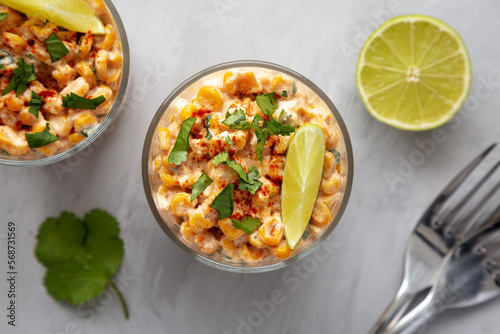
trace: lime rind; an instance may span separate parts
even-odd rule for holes
[[[0,0],[1,3],[25,14],[36,17],[42,20],[48,20],[69,30],[84,33],[89,31],[97,35],[106,33],[103,23],[96,15],[86,2],[82,0]]]
[[[403,130],[416,131],[430,130],[438,127],[446,123],[452,119],[464,104],[470,91],[472,80],[472,69],[470,57],[462,37],[451,27],[447,24],[439,20],[429,16],[421,15],[406,15],[393,18],[389,20],[379,27],[366,41],[360,53],[357,65],[356,77],[357,89],[368,112],[376,119],[381,122]],[[394,117],[385,117],[372,106],[370,102],[361,80],[362,69],[366,67],[375,67],[378,65],[366,62],[365,58],[367,51],[372,45],[373,41],[382,36],[382,33],[391,26],[402,22],[413,23],[418,22],[426,22],[434,25],[443,31],[447,32],[449,36],[452,36],[459,46],[458,54],[464,56],[465,69],[463,75],[459,76],[464,80],[460,97],[455,100],[450,107],[448,112],[438,119],[430,122],[422,122],[415,124],[401,121]],[[407,88],[403,87],[399,93],[406,92]],[[429,77],[429,74],[422,73],[421,77]],[[391,69],[397,72],[397,67]]]
[[[286,159],[282,189],[282,216],[285,237],[290,248],[294,249],[301,239],[312,215],[319,190],[322,177],[324,164],[325,146],[324,134],[322,128],[317,125],[308,123],[301,126],[294,134],[289,145]]]

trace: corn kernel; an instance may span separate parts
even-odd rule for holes
[[[186,217],[190,216],[188,214],[188,210],[196,205],[198,200],[196,199],[192,202],[190,202],[190,194],[184,193],[178,193],[178,194],[174,196],[171,203],[172,211],[176,216]]]
[[[196,100],[202,106],[211,110],[217,110],[223,103],[223,99],[222,94],[217,88],[209,86],[204,86],[199,90],[197,95]]]
[[[254,72],[246,72],[242,74],[242,76],[238,82],[238,90],[243,93],[246,94],[255,93],[259,91],[260,89],[259,84],[256,79]]]
[[[235,90],[234,80],[230,80],[233,75],[234,74],[230,71],[229,71],[225,73],[223,79],[223,83],[224,89],[230,93],[235,93],[236,89]]]
[[[247,244],[243,244],[239,250],[239,254],[242,259],[246,262],[255,262],[260,260],[264,257],[265,253],[266,252],[262,249],[258,249],[253,246],[247,246]]]
[[[290,257],[291,251],[292,251],[288,245],[287,241],[286,240],[282,240],[278,246],[276,246],[272,247],[273,251],[276,256],[277,257],[281,259],[285,259],[289,257]]]
[[[161,167],[160,172],[160,176],[162,180],[163,184],[170,187],[178,185],[178,183],[174,178],[172,174],[165,167]]]
[[[46,123],[42,123],[35,125],[32,129],[32,133],[43,132],[46,127]]]
[[[85,139],[85,136],[84,136],[79,133],[75,133],[77,132],[70,134],[68,138],[71,143],[76,144]]]
[[[93,113],[87,112],[83,112],[85,113],[81,113],[75,121],[75,128],[83,128],[94,124],[97,123],[97,119],[95,115]]]
[[[158,130],[158,134],[160,143],[160,146],[162,150],[168,150],[170,146],[169,140],[170,136],[170,129],[165,127],[163,127]]]
[[[182,122],[184,122],[187,118],[191,117],[193,113],[197,111],[197,107],[196,106],[192,104],[187,104],[180,112],[181,123]]]

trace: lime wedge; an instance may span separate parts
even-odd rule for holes
[[[69,30],[85,33],[90,31],[94,34],[104,34],[105,30],[103,24],[88,5],[82,0],[1,0],[0,2],[16,10],[43,20],[48,20]]]
[[[322,128],[318,125],[307,123],[296,130],[289,144],[284,171],[282,186],[282,218],[284,226],[285,237],[290,248],[294,249],[302,237],[312,214],[318,194],[323,171],[325,151],[325,140]]]
[[[358,62],[356,78],[359,93],[367,109],[373,117],[380,121],[400,129],[418,131],[431,129],[442,125],[451,119],[465,102],[471,86],[472,74],[470,58],[463,40],[453,28],[435,18],[417,15],[409,15],[397,17],[386,22],[373,33],[364,44]]]

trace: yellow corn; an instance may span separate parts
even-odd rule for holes
[[[230,93],[235,93],[236,89],[234,84],[234,80],[230,80],[233,75],[234,74],[230,71],[229,71],[225,73],[223,79],[223,85],[224,89]]]
[[[6,32],[2,33],[2,41],[14,50],[19,53],[21,53],[25,50],[26,50],[28,45],[26,40],[22,37],[13,33]]]
[[[332,219],[330,211],[327,205],[324,201],[317,201],[313,210],[313,212],[311,218],[311,222],[316,225],[319,226],[325,226],[330,223]]]
[[[259,84],[256,79],[254,72],[246,72],[242,74],[242,76],[238,82],[238,90],[243,93],[245,94],[254,93],[258,91],[259,89]]]
[[[264,222],[259,229],[259,235],[262,240],[269,245],[278,245],[283,238],[284,233],[283,226],[281,222],[277,217],[273,215]]]
[[[204,86],[199,90],[197,95],[196,100],[200,105],[210,110],[217,110],[223,103],[223,97],[221,92],[217,88],[209,86]]]
[[[284,82],[283,76],[281,75],[277,75],[273,77],[270,87],[273,92],[280,91],[278,90],[282,89]],[[281,91],[280,94],[281,96]]]
[[[255,262],[260,260],[264,257],[265,253],[266,252],[262,249],[258,249],[252,246],[247,246],[247,244],[243,244],[239,250],[239,254],[242,259],[246,262]]]
[[[267,244],[261,239],[259,234],[258,231],[258,230],[249,235],[249,241],[254,247],[259,248],[263,248],[267,246]]]
[[[178,194],[174,196],[171,203],[172,211],[176,216],[184,217],[188,217],[188,209],[192,208],[196,205],[197,201],[197,199],[196,199],[192,202],[190,202],[190,194],[184,193],[178,193]]]
[[[161,127],[160,129],[159,127],[158,133],[160,144],[160,146],[162,150],[168,150],[170,146],[169,140],[170,136],[170,129],[165,127]]]
[[[170,173],[168,169],[164,167],[161,167],[160,172],[160,176],[162,180],[163,184],[170,187],[175,186],[179,184],[174,178],[172,174],[173,173]]]
[[[76,144],[80,142],[81,141],[86,138],[86,137],[80,134],[81,133],[74,133],[70,134],[68,138],[71,143]]]
[[[227,238],[227,237],[223,235],[221,238],[220,243],[223,251],[225,255],[226,255],[229,257],[233,257],[237,249],[237,248],[232,241]]]
[[[197,234],[195,232],[192,228],[188,221],[184,221],[181,225],[180,227],[180,231],[184,238],[187,240],[191,242],[194,242],[194,240]]]
[[[227,238],[230,240],[234,240],[239,238],[240,237],[245,234],[245,232],[241,230],[235,228],[232,223],[230,218],[226,218],[219,221],[219,227]]]
[[[32,133],[43,132],[46,127],[46,123],[44,122],[39,124],[38,124],[34,126],[33,125],[32,132]]]
[[[97,119],[95,115],[93,113],[87,112],[82,112],[75,121],[75,128],[76,128],[80,129],[94,124],[97,123]]]
[[[181,122],[184,122],[187,118],[191,117],[193,113],[197,111],[197,107],[196,106],[192,104],[188,104],[183,108],[181,109],[180,114]]]
[[[286,240],[282,240],[279,244],[279,245],[272,247],[272,249],[277,258],[284,259],[290,257],[291,251],[292,251],[288,245],[287,241]]]

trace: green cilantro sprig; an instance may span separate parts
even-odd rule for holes
[[[1,21],[5,20],[8,16],[8,13],[6,12],[1,12],[0,15],[0,21]]]
[[[230,137],[229,135],[225,137],[225,140],[228,145],[234,145],[234,143]]]
[[[46,123],[46,126],[44,130],[40,132],[32,133],[33,134],[25,133],[25,135],[26,139],[30,148],[37,148],[45,146],[51,143],[59,140],[59,138],[51,133],[50,132],[50,128],[49,123]]]
[[[190,201],[192,201],[202,193],[213,181],[204,171],[202,174],[197,180],[194,184],[192,190]]]
[[[210,121],[212,117],[212,115],[207,115],[205,118],[205,126],[207,130],[207,133],[205,137],[206,138],[209,140],[213,138],[212,137],[210,130]]]
[[[259,218],[257,218],[246,216],[240,221],[239,221],[235,219],[231,219],[231,221],[234,227],[243,231],[248,234],[250,234],[259,227],[261,226],[261,222]]]
[[[53,63],[59,60],[69,53],[69,51],[64,44],[57,36],[55,33],[52,33],[45,41],[46,46],[50,56],[52,63]]]
[[[106,101],[106,98],[102,95],[95,98],[89,99],[80,96],[74,93],[69,93],[71,94],[64,95],[62,99],[62,103],[63,107],[67,108],[80,109],[96,109],[100,105]]]
[[[226,111],[226,119],[221,123],[226,125],[231,129],[243,130],[247,130],[251,128],[252,126],[246,119],[246,115],[243,109],[238,109],[232,114]]]
[[[256,99],[257,103],[262,111],[269,117],[269,121],[264,120],[260,115],[256,115],[253,120],[254,131],[258,141],[256,151],[257,157],[259,161],[263,162],[262,151],[269,136],[276,135],[288,136],[295,131],[295,127],[283,124],[276,120],[273,116],[276,108],[278,108],[276,99],[273,92],[268,94],[262,94],[257,96]],[[259,129],[259,122],[262,120],[263,124]]]
[[[117,220],[104,211],[95,209],[87,213],[82,220],[69,212],[62,212],[58,218],[48,218],[43,222],[38,231],[35,253],[38,259],[47,269],[44,280],[44,284],[49,292],[56,300],[69,302],[74,305],[81,304],[99,296],[108,284],[118,295],[126,318],[128,318],[128,310],[124,299],[111,278],[121,265],[124,253],[123,242],[119,237],[120,231]]]
[[[238,189],[243,191],[248,190],[253,194],[262,186],[262,182],[258,181],[260,175],[256,167],[251,167],[248,174],[244,169],[244,168],[235,161],[230,159],[229,153],[225,152],[222,152],[213,158],[212,162],[216,167],[221,163],[225,164],[236,172],[240,178],[240,184]]]
[[[168,162],[171,164],[180,165],[182,162],[187,161],[187,158],[189,146],[189,136],[196,119],[190,117],[185,120],[182,124],[175,143],[173,148],[168,158]]]
[[[43,104],[41,97],[36,92],[32,91],[32,97],[30,102],[29,103],[29,109],[28,111],[36,117],[38,118],[39,116],[39,111],[41,108]]]
[[[210,205],[210,207],[218,211],[218,220],[224,219],[229,217],[232,215],[234,208],[233,198],[234,188],[234,184],[229,184],[218,194]]]
[[[339,152],[335,150],[330,151],[332,152],[335,158],[336,162],[336,167],[340,161],[341,157],[341,156],[340,152]]]
[[[26,63],[24,58],[18,58],[16,63],[18,67],[13,71],[13,76],[7,87],[2,91],[2,95],[5,95],[15,90],[17,96],[25,92],[29,83],[37,79],[34,68],[34,64]]]

